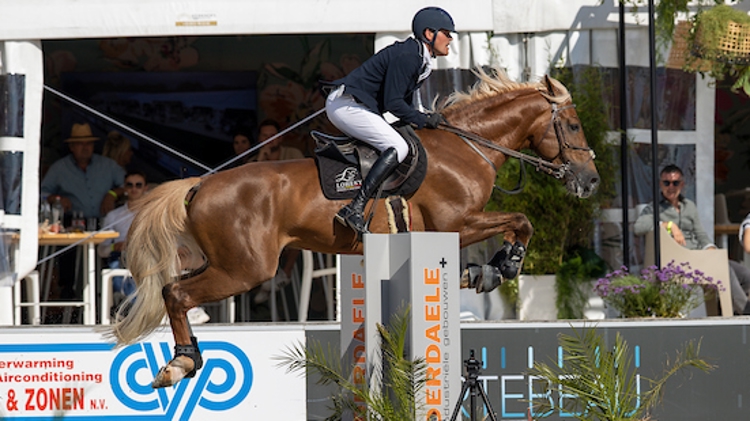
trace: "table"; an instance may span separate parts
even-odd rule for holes
[[[39,302],[39,297],[34,297],[34,303],[26,303],[25,306],[53,307],[84,307],[84,324],[91,325],[96,324],[96,314],[95,310],[96,300],[96,284],[97,278],[95,246],[108,239],[118,238],[119,233],[115,231],[100,231],[96,232],[64,233],[40,233],[38,239],[39,246],[45,246],[44,255],[49,255],[48,247],[55,246],[69,246],[73,245],[87,247],[83,256],[84,279],[83,286],[83,301]],[[47,269],[47,275],[44,281],[44,287],[43,298],[48,295],[51,279],[51,271]],[[17,301],[15,305],[20,305]]]
[[[729,249],[729,244],[727,236],[738,235],[741,224],[737,223],[738,224],[720,224],[714,225],[714,230],[715,240],[717,244],[720,248]]]

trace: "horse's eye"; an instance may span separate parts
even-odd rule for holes
[[[574,132],[578,132],[580,129],[580,125],[576,123],[571,123],[573,124],[569,124],[570,131]]]

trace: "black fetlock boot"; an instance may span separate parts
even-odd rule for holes
[[[338,222],[353,229],[361,237],[362,234],[369,233],[369,231],[363,215],[365,206],[388,176],[396,169],[399,163],[396,148],[390,148],[383,152],[376,162],[372,166],[359,191],[351,203],[347,205],[339,211],[335,217]]]

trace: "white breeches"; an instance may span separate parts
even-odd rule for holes
[[[408,153],[408,146],[400,134],[381,116],[371,111],[362,104],[357,102],[351,95],[343,94],[344,85],[330,93],[326,101],[326,112],[329,119],[337,128],[347,135],[366,142],[382,152],[392,147],[396,149],[399,162],[403,161]]]

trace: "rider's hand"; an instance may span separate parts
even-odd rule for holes
[[[442,114],[438,113],[432,113],[426,115],[425,127],[432,129],[436,129],[442,123],[447,123],[446,119],[444,118]]]

